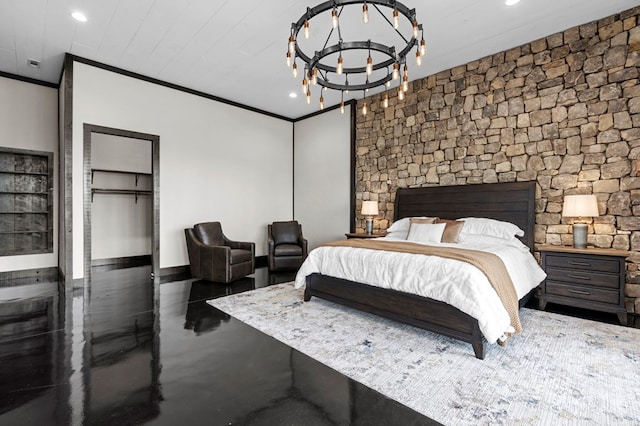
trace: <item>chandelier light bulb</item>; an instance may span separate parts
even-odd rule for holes
[[[369,21],[368,6],[365,1],[365,3],[363,5],[363,21],[366,25]]]
[[[391,80],[388,80],[385,84],[386,87],[390,87],[391,85]]]
[[[416,63],[419,67],[420,66],[422,65],[422,61],[420,52],[418,49],[416,52]]]
[[[306,78],[303,78],[302,83],[302,89],[303,95],[307,95],[306,94],[308,90],[308,82]]]
[[[363,100],[362,113],[364,115],[368,114],[367,113],[367,105],[366,100]]]
[[[306,98],[307,104],[310,104],[311,102],[311,94],[310,90],[307,90],[306,94]]]
[[[371,75],[373,68],[373,60],[371,56],[369,54],[369,57],[367,59],[366,71],[367,75]]]
[[[394,29],[398,29],[399,25],[399,14],[397,9],[394,9],[393,14],[393,25]]]
[[[297,64],[294,62],[292,66],[293,77],[296,78],[297,78],[298,73],[297,68]]]
[[[308,20],[305,20],[304,25],[304,30],[305,38],[308,39],[309,39],[310,35],[310,25]]]
[[[394,62],[393,67],[392,79],[395,80],[399,78],[399,64]]]
[[[317,75],[318,73],[317,68],[314,68],[311,74],[311,81],[313,85],[316,85],[317,83]]]
[[[403,77],[406,77],[408,80],[408,67],[405,63],[403,71]]]
[[[338,12],[336,8],[335,7],[332,11],[332,24],[333,28],[337,28],[338,26]]]
[[[400,101],[404,100],[404,92],[401,87],[399,87],[398,92],[398,98]]]
[[[290,35],[289,40],[288,49],[289,47],[289,51],[292,55],[295,51],[295,37],[292,35]]]
[[[290,53],[287,49],[286,58],[286,62],[288,67],[291,67],[291,51]]]
[[[413,28],[413,38],[416,39],[417,39],[418,35],[418,24],[417,20],[414,20],[412,24]]]
[[[321,94],[320,99],[320,109],[323,110],[324,108],[324,98]]]
[[[426,44],[424,39],[423,37],[420,43],[420,47],[419,49],[422,56],[426,55]]]
[[[342,114],[344,114],[345,108],[345,106],[344,101],[341,101],[340,106],[340,110]]]
[[[343,59],[341,55],[341,53],[338,58],[337,67],[337,71],[336,69],[337,74],[342,74],[343,70]]]
[[[383,101],[383,107],[386,108],[389,106],[389,102],[388,93],[385,93],[385,95]]]
[[[402,90],[405,92],[409,91],[408,90],[408,79],[407,77],[403,77]]]

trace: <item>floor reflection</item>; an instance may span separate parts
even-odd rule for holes
[[[189,296],[184,326],[185,329],[192,330],[197,334],[209,332],[217,328],[223,322],[229,322],[230,316],[208,304],[207,300],[227,295],[229,292],[230,287],[217,286],[205,281],[199,280],[192,283]],[[243,286],[247,291],[256,287],[253,278],[246,279],[247,284]]]
[[[83,424],[125,425],[136,424],[165,425],[278,425],[282,424],[337,425],[430,424],[428,419],[331,369],[207,304],[207,300],[291,280],[295,273],[270,274],[264,269],[230,285],[188,280],[155,285],[149,280],[149,267],[96,271],[89,286],[75,294],[60,292],[56,283],[0,289],[0,424],[48,425]]]
[[[56,329],[54,312],[55,307],[54,296],[39,296],[31,299],[7,301],[2,304],[2,309],[0,313],[0,347],[0,414],[7,412],[26,404],[46,393],[47,389],[52,386],[55,380],[54,373],[54,339],[51,332]]]
[[[159,414],[159,380],[158,331],[156,326],[155,289],[149,278],[150,267],[125,270],[106,271],[95,275],[91,284],[90,295],[85,320],[85,357],[88,367],[85,379],[85,424],[139,424],[154,418]]]

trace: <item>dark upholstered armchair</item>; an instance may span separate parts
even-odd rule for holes
[[[232,241],[226,238],[222,231],[220,222],[208,222],[195,225],[193,229],[185,228],[185,233],[192,277],[210,281],[228,283],[255,272],[255,242],[242,242]]]
[[[269,271],[288,270],[294,270],[300,267],[307,255],[307,240],[303,238],[301,226],[297,221],[289,221],[287,222],[275,222],[268,226],[268,263]]]

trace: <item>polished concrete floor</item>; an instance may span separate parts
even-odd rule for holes
[[[318,362],[208,305],[206,300],[294,279],[292,274],[270,275],[264,270],[228,286],[192,280],[172,282],[154,286],[149,279],[150,267],[94,271],[91,286],[68,293],[61,292],[57,283],[42,283],[0,288],[0,425],[135,425],[423,425],[436,423],[323,365]]]

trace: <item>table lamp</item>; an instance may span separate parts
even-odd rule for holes
[[[596,195],[566,195],[564,199],[562,214],[563,217],[572,217],[576,218],[573,224],[573,247],[583,249],[587,247],[587,233],[588,223],[584,221],[584,218],[597,217],[599,214]]]
[[[362,204],[361,214],[366,217],[366,225],[365,232],[369,235],[373,233],[373,217],[378,215],[378,201],[363,201]]]

